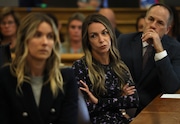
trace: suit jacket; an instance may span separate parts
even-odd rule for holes
[[[173,39],[168,36],[164,36],[162,39],[162,44],[165,50],[166,50],[168,54],[169,55],[164,58],[160,60],[155,62],[154,59],[155,50],[154,49],[153,54],[151,57],[148,61],[147,65],[144,70],[143,72],[142,67],[142,41],[141,39],[142,33],[133,33],[129,34],[121,34],[118,39],[118,48],[120,52],[122,59],[129,68],[135,83],[139,96],[140,100],[140,104],[137,113],[138,113],[159,94],[162,93],[174,93],[179,89],[180,85],[180,45],[177,41]]]
[[[38,108],[37,105],[36,105],[31,86],[28,82],[24,82],[22,86],[22,90],[23,94],[17,94],[16,90],[17,78],[13,76],[10,72],[9,66],[6,66],[0,70],[0,124],[55,124],[73,124],[77,123],[78,103],[78,92],[77,83],[75,80],[74,74],[72,70],[73,69],[63,69],[61,70],[64,82],[64,93],[60,92],[59,92],[57,97],[53,97],[52,93],[50,89],[50,83],[47,83],[43,85],[41,95],[39,106]]]

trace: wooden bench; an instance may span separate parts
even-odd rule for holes
[[[66,54],[62,54],[60,55],[62,64],[66,66],[72,66],[72,65],[74,61],[81,58],[81,56],[82,58],[84,54],[76,54],[78,53],[74,54],[68,54],[70,53]]]
[[[72,54],[66,53],[68,54],[62,54],[60,55],[61,59],[61,65],[64,66],[72,66],[73,62],[78,59],[79,59],[85,55],[83,54]],[[11,54],[12,60],[15,56],[15,54]]]

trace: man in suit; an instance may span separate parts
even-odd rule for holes
[[[145,26],[142,33],[121,34],[118,39],[118,48],[120,52],[122,59],[129,68],[135,83],[139,96],[140,100],[140,104],[137,110],[137,114],[160,93],[175,93],[180,87],[180,44],[175,40],[166,35],[171,27],[171,23],[173,19],[172,12],[166,5],[160,4],[153,4],[147,11],[145,19]],[[142,68],[143,58],[143,54],[146,47],[142,47],[150,44],[153,48],[152,54],[150,57],[144,68]]]

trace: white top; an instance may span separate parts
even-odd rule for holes
[[[40,76],[36,77],[31,77],[31,85],[35,100],[35,101],[38,107],[39,105],[40,100],[42,85],[43,87],[43,76]]]
[[[162,59],[167,56],[167,51],[165,49],[164,51],[157,53],[155,53],[154,60],[157,61]],[[146,46],[149,45],[147,42],[143,42],[143,56],[147,48]],[[153,45],[152,44],[152,46],[153,46]]]

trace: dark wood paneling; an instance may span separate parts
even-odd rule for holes
[[[86,16],[93,13],[97,12],[98,11],[94,9],[90,9],[72,8],[24,8],[14,7],[16,8],[12,8],[21,15],[21,17],[22,17],[26,15],[31,12],[40,12],[51,13],[55,15],[62,23],[62,32],[65,33],[66,33],[66,29],[67,19],[75,12],[80,12],[84,14]],[[136,18],[140,15],[145,13],[146,11],[146,9],[136,8],[112,8],[114,11],[116,16],[116,20],[118,28],[122,33],[127,33],[136,31],[135,30],[135,26]],[[180,8],[177,8],[177,9],[180,15]],[[1,11],[1,7],[0,9]]]

